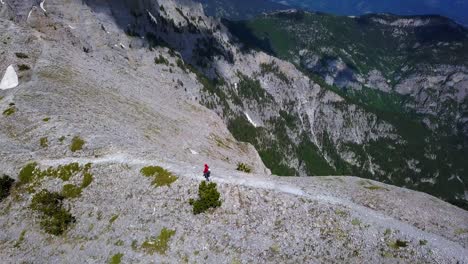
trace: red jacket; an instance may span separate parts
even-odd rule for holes
[[[209,171],[209,167],[206,163],[205,166],[203,173],[207,173]]]

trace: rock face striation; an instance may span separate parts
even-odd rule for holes
[[[0,256],[5,263],[30,262],[83,262],[144,263],[148,262],[263,263],[383,262],[462,263],[468,261],[468,213],[430,195],[356,177],[301,177],[281,178],[269,174],[291,175],[331,175],[340,169],[363,168],[377,175],[386,173],[374,160],[378,153],[367,152],[363,160],[354,147],[378,141],[406,142],[395,126],[358,104],[354,104],[301,71],[294,65],[266,53],[245,49],[219,20],[205,16],[201,4],[181,0],[97,1],[5,1],[0,10],[0,67],[2,71],[10,65],[18,65],[19,84],[15,89],[0,90],[0,174],[10,175],[16,181],[12,188],[2,183],[2,194],[9,193],[0,203]],[[222,206],[194,216],[188,200],[196,198],[204,162],[210,164],[213,179],[221,196]],[[420,171],[418,160],[407,160],[405,165]],[[146,176],[141,169],[148,166],[158,173]],[[240,173],[235,168],[250,168],[252,173]],[[395,173],[388,177],[395,179],[408,176]]]

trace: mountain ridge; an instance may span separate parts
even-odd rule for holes
[[[4,111],[0,117],[0,172],[16,180],[8,197],[0,202],[0,256],[8,263],[37,261],[59,262],[66,258],[71,263],[120,261],[133,263],[154,261],[165,262],[255,263],[348,261],[352,263],[409,261],[450,263],[466,261],[467,231],[467,212],[427,194],[356,177],[279,177],[271,175],[265,165],[280,171],[296,171],[306,175],[308,170],[331,175],[340,163],[328,164],[338,145],[353,142],[357,144],[379,139],[397,140],[401,137],[394,126],[309,77],[291,63],[262,52],[244,50],[218,20],[205,16],[200,5],[178,0],[100,1],[71,1],[65,6],[60,0],[45,0],[41,9],[34,1],[18,1],[7,7],[1,6],[0,24],[1,70],[12,64],[19,76],[19,87],[0,91],[0,109]],[[212,179],[221,195],[222,206],[194,216],[189,200],[197,197],[204,162],[212,168]],[[37,201],[46,193],[58,196],[61,210],[70,222],[61,235],[48,233],[47,216],[37,213]],[[157,166],[172,174],[170,186],[156,186],[141,171],[148,166]],[[254,141],[257,146],[237,141],[235,137]],[[235,170],[248,166],[251,174]],[[378,170],[369,157],[368,168]]]

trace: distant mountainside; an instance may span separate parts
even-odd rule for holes
[[[237,1],[229,0],[196,0],[196,2],[202,3],[204,9],[207,14],[211,16],[227,18],[233,20],[240,20],[245,19],[252,18],[262,13],[266,12],[270,12],[280,10],[289,9],[289,6],[278,3],[268,0],[235,0]]]
[[[320,153],[335,166],[335,173],[360,175],[425,191],[452,199],[464,199],[468,181],[468,167],[465,160],[468,154],[468,30],[446,18],[438,16],[418,16],[368,15],[360,17],[344,17],[299,11],[285,11],[263,16],[244,22],[225,22],[236,36],[248,47],[262,50],[291,62],[317,82],[347,99],[348,103],[357,104],[395,127],[397,136],[383,139],[373,139],[369,142],[337,146],[333,153],[326,149],[326,140]],[[353,123],[345,123],[344,127],[350,127]],[[328,131],[331,135],[342,131]]]
[[[443,15],[449,17],[462,24],[468,25],[468,1],[458,0],[439,1],[435,0],[395,0],[391,1],[373,0],[272,0],[272,1],[287,5],[300,7],[311,10],[343,15],[360,15],[370,13],[392,13],[400,15],[412,15],[435,14]]]

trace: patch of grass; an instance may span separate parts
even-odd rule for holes
[[[361,221],[359,219],[355,218],[351,221],[352,226],[353,225],[360,225],[361,223]]]
[[[19,173],[18,180],[19,178],[19,184],[24,184],[29,183],[34,180],[35,176],[35,173],[37,169],[37,163],[35,162],[31,162],[33,163],[29,163],[22,168]]]
[[[239,163],[237,164],[237,168],[236,170],[248,173],[251,173],[252,172],[252,168],[248,165],[243,163]]]
[[[82,150],[82,148],[85,143],[85,141],[78,136],[74,136],[76,137],[73,137],[72,142],[70,146],[70,150],[73,152],[75,152],[81,150]]]
[[[364,186],[364,188],[371,190],[387,190],[387,191],[389,190],[385,188],[380,186],[375,185],[372,185],[368,186]]]
[[[160,233],[158,237],[153,237],[146,241],[141,245],[141,248],[147,253],[153,255],[151,254],[157,253],[163,255],[165,255],[167,250],[168,250],[169,245],[168,244],[170,239],[176,232],[175,230],[171,230],[166,228],[163,228]]]
[[[82,190],[81,188],[75,185],[71,184],[67,184],[65,185],[64,185],[62,190],[61,195],[66,198],[76,198],[81,196]]]
[[[340,210],[336,210],[335,212],[338,216],[345,217],[349,214],[345,211]]]
[[[137,251],[138,249],[138,241],[137,240],[133,240],[131,244],[131,246],[132,250]]]
[[[114,215],[110,218],[109,223],[111,224],[117,220],[119,216],[120,215]]]
[[[46,137],[42,137],[44,138],[40,138],[40,146],[43,148],[47,148],[49,146],[48,143],[48,138]]]
[[[178,179],[178,177],[174,175],[169,171],[159,166],[147,166],[149,167],[145,167],[140,170],[141,174],[142,174],[147,177],[153,178],[153,180],[152,184],[157,187],[165,186],[169,186]]]
[[[25,233],[26,235],[27,230],[23,230],[20,234],[19,238],[18,239],[14,245],[15,248],[21,247],[20,246],[23,242],[25,238]]]
[[[124,245],[124,241],[123,240],[119,240],[113,244],[116,246],[123,246]]]
[[[55,167],[50,167],[42,171],[38,166],[36,162],[32,162],[27,164],[20,170],[18,178],[19,178],[19,185],[31,184],[32,187],[37,184],[43,179],[47,177],[54,178],[58,178],[64,181],[68,181],[71,177],[76,176],[82,171],[83,177],[83,181],[80,187],[76,186],[73,187],[69,186],[64,186],[64,195],[68,197],[77,197],[76,195],[81,192],[81,189],[86,188],[92,182],[93,178],[92,174],[89,171],[91,167],[91,163],[81,166],[77,163],[72,163]]]
[[[109,264],[120,264],[121,262],[121,260],[124,255],[125,254],[120,253],[116,253],[118,254],[113,255],[108,261]]]
[[[204,212],[210,208],[216,208],[221,206],[220,195],[216,188],[217,184],[212,182],[208,183],[204,181],[199,184],[199,193],[198,191],[199,198],[198,200],[190,199],[189,202],[193,207],[193,214],[199,214]]]
[[[67,230],[70,225],[76,221],[69,211],[63,207],[63,201],[65,197],[58,193],[54,192],[50,192],[44,189],[35,195],[34,196],[30,205],[31,209],[39,213],[41,218],[40,223],[41,228],[47,233],[58,236],[63,234]]]
[[[3,111],[3,115],[5,116],[9,116],[13,115],[16,111],[16,107],[14,106],[10,106],[10,107]]]
[[[93,180],[93,176],[92,174],[88,172],[84,172],[83,174],[83,178],[81,186],[81,188],[85,188],[89,186],[92,182]]]
[[[468,229],[460,228],[458,229],[456,229],[454,233],[456,234],[454,235],[460,235],[468,233]]]
[[[50,167],[47,169],[43,171],[38,170],[41,177],[42,177],[46,176],[55,178],[59,178],[63,180],[64,181],[68,181],[72,176],[77,174],[78,173],[83,170],[83,166],[82,168],[78,163],[69,163],[71,164],[64,165],[60,165],[56,168]]]
[[[400,240],[399,239],[394,242],[390,243],[389,246],[394,249],[398,249],[402,248],[407,247],[409,242],[408,241]]]
[[[11,188],[15,182],[16,181],[7,175],[3,175],[0,179],[0,202],[6,198],[10,195]]]
[[[391,234],[392,232],[392,230],[388,228],[387,228],[384,233],[384,236],[387,236]]]

